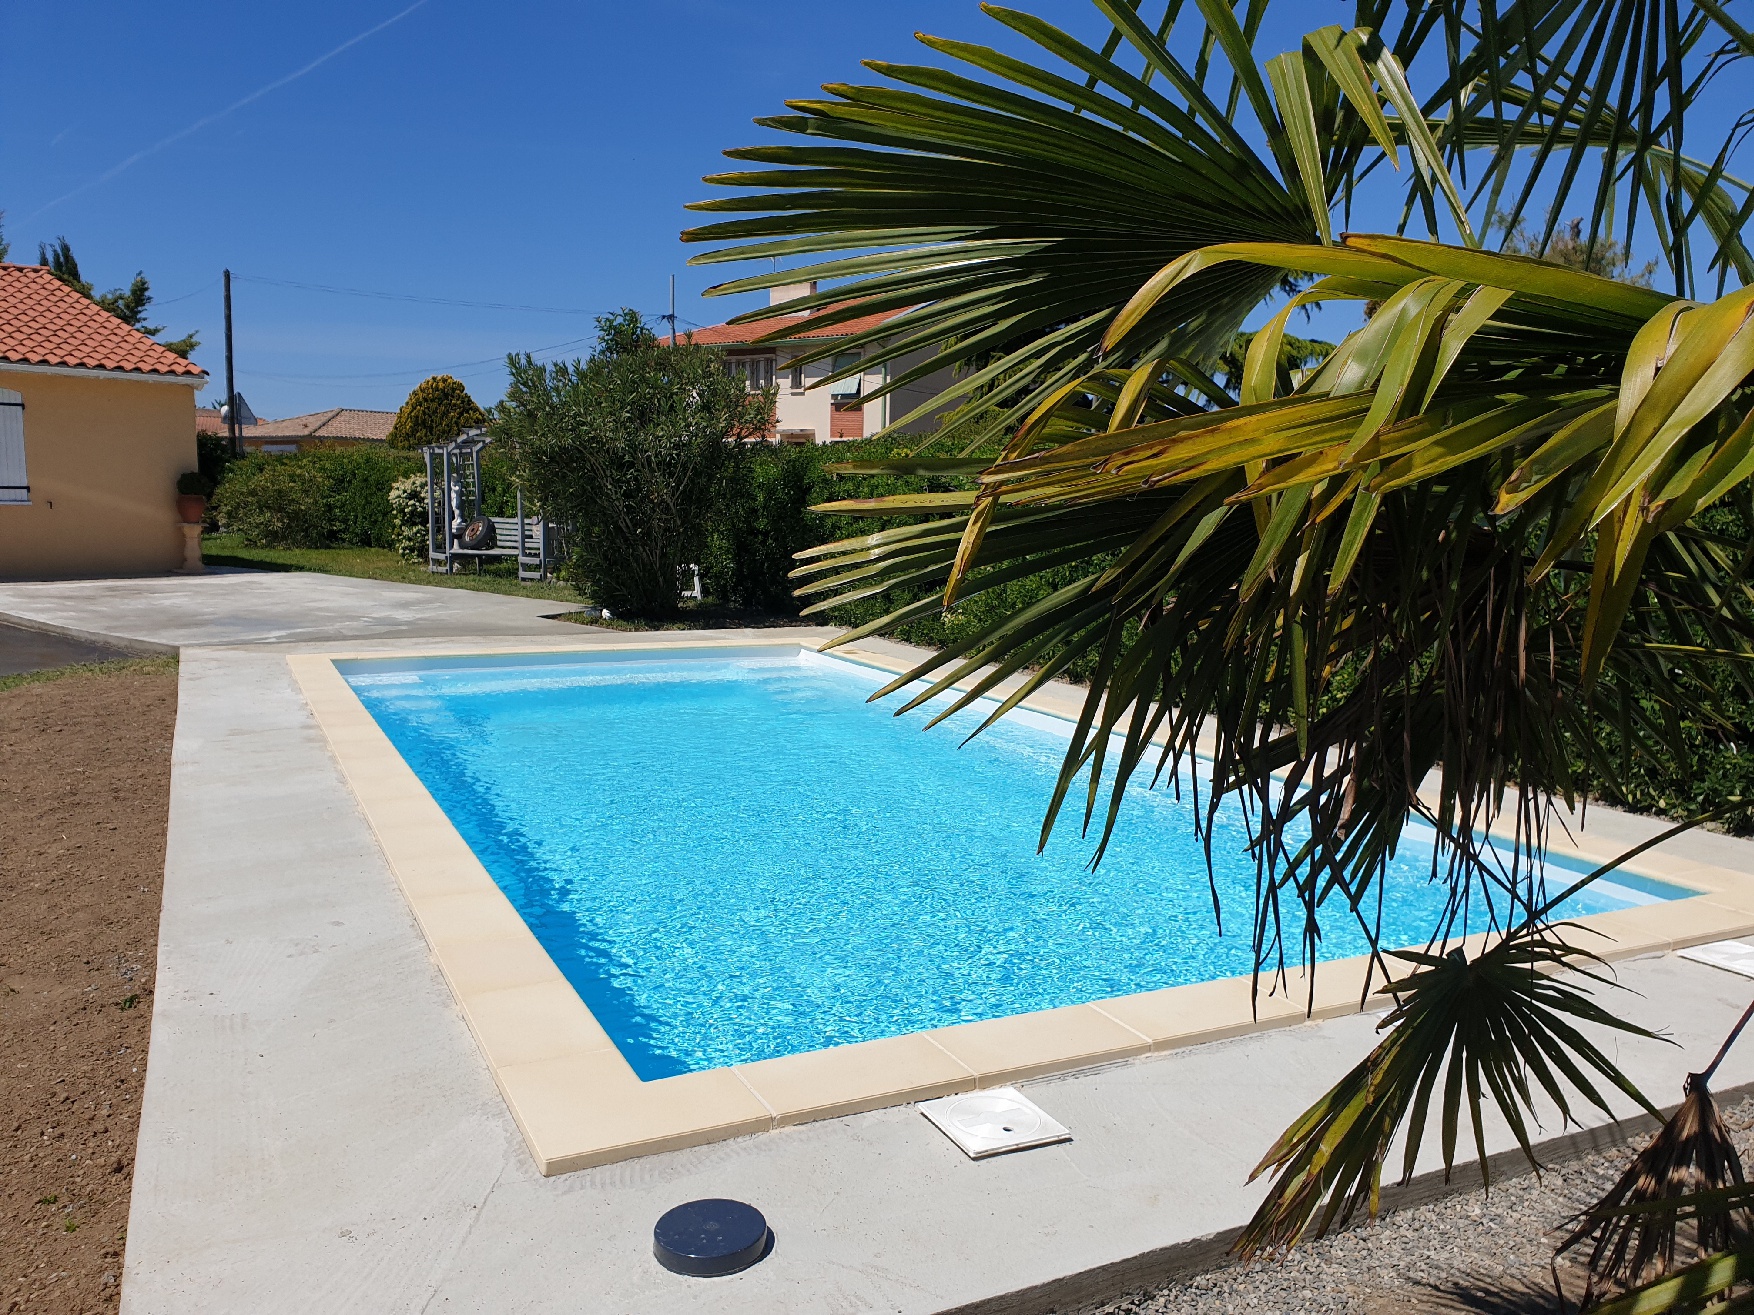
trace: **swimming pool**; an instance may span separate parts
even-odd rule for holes
[[[1097,873],[1088,871],[1089,844],[1065,825],[1040,857],[1034,851],[1042,814],[1064,745],[1063,723],[1026,710],[963,746],[973,713],[932,731],[864,700],[889,674],[804,650],[341,661],[337,668],[643,1081],[1248,973],[1252,962],[1246,925],[1254,877],[1238,816],[1221,816],[1214,851],[1231,931],[1218,937],[1189,805],[1163,790],[1134,789],[1116,840]],[[1413,839],[1397,858],[1384,927],[1390,942],[1423,942],[1443,898],[1426,880],[1430,852]],[[1564,910],[1572,917],[1689,893],[1630,877],[1609,888],[1599,883]],[[1329,920],[1322,958],[1356,956],[1365,944],[1346,916]]]

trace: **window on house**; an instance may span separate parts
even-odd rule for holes
[[[773,358],[729,358],[724,365],[729,373],[744,380],[751,391],[757,391],[773,386],[776,363]]]
[[[803,392],[805,387],[804,365],[796,364],[791,367],[790,376],[790,389],[794,392]]]
[[[838,402],[849,402],[859,398],[862,390],[862,372],[837,381],[831,385],[830,394],[832,400]],[[836,373],[856,365],[861,358],[859,353],[844,353],[834,356],[832,363],[832,372]]]
[[[28,504],[30,500],[24,448],[24,404],[22,396],[16,391],[0,388],[0,504]]]

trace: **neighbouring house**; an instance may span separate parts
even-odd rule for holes
[[[245,451],[273,454],[293,453],[316,444],[342,444],[385,443],[396,417],[397,412],[336,408],[330,410],[273,421],[264,421],[240,434]]]
[[[857,349],[807,364],[796,364],[797,358],[821,348],[825,341],[863,333],[905,313],[898,310],[877,313],[830,326],[799,329],[795,335],[758,343],[755,339],[806,321],[809,315],[783,316],[743,325],[720,324],[696,330],[683,339],[724,348],[727,368],[746,379],[753,390],[777,385],[775,423],[769,440],[794,443],[818,443],[858,439],[876,434],[946,388],[952,379],[947,367],[867,404],[865,395],[929,357],[925,351],[878,364],[823,388],[821,380],[860,359]],[[771,306],[813,295],[818,285],[811,281],[770,289]],[[935,413],[906,424],[902,432],[927,432],[937,427],[939,417]]]
[[[228,427],[222,415],[222,407],[217,405],[210,407],[196,407],[195,420],[197,433],[226,434]],[[238,396],[238,406],[240,427],[251,427],[262,423],[251,409],[241,392]]]
[[[32,579],[152,574],[171,570],[183,563],[183,537],[176,502],[178,476],[197,467],[194,393],[208,382],[206,371],[130,327],[38,266],[0,264],[0,578]]]

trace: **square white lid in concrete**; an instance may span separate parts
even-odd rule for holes
[[[1754,979],[1754,946],[1742,941],[1730,940],[1695,946],[1678,951],[1679,956]]]
[[[1070,1141],[1072,1133],[1013,1087],[1001,1087],[929,1100],[918,1105],[921,1112],[972,1159]]]

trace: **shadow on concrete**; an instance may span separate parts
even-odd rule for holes
[[[68,666],[132,658],[139,655],[117,648],[0,622],[0,677],[22,674]]]

